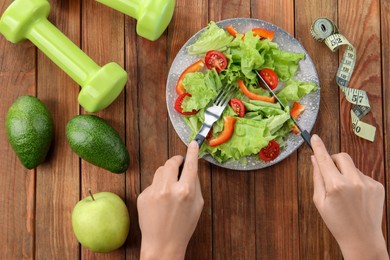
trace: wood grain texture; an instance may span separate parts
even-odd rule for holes
[[[2,228],[0,232],[0,259],[33,259],[35,251],[35,192],[36,170],[26,170],[21,164],[7,139],[5,126],[6,114],[9,108],[16,99],[21,95],[31,95],[36,96],[36,50],[30,42],[26,41],[15,45],[6,41],[4,38],[0,40],[0,82],[1,86],[0,119],[1,124],[0,131],[0,163],[2,170],[0,170],[0,190],[2,191],[0,195],[0,225]],[[3,1],[0,5],[1,14],[9,5],[13,1]],[[7,55],[7,53],[13,53],[13,55]]]
[[[295,1],[295,36],[303,45],[312,59],[317,71],[320,83],[321,91],[320,108],[316,123],[312,132],[317,134],[322,138],[326,145],[329,153],[338,153],[340,148],[339,133],[339,128],[340,120],[338,116],[339,112],[339,91],[335,81],[335,76],[338,65],[338,56],[330,51],[324,44],[316,41],[310,36],[310,28],[313,21],[319,17],[326,17],[337,23],[337,1],[332,0],[324,1],[309,1]],[[298,183],[299,205],[300,251],[300,259],[307,259],[311,258],[320,259],[340,259],[341,255],[338,246],[330,233],[324,224],[315,207],[313,201],[313,193],[312,168],[310,160],[311,152],[307,149],[300,149],[298,156]]]
[[[151,184],[155,172],[157,168],[163,165],[168,158],[168,119],[166,111],[165,94],[165,87],[167,71],[167,57],[166,53],[167,47],[167,37],[164,33],[158,40],[152,42],[138,36],[138,48],[137,52],[138,72],[138,86],[139,108],[140,148],[141,184],[142,190]]]
[[[47,106],[53,115],[54,125],[54,138],[47,163],[37,168],[36,195],[36,247],[35,258],[40,259],[53,259],[60,255],[65,259],[74,259],[79,257],[79,247],[72,231],[70,218],[73,205],[79,200],[79,168],[78,159],[68,146],[65,134],[65,127],[68,120],[78,112],[77,98],[78,92],[78,86],[50,60],[39,50],[37,68],[39,72],[37,80],[37,95]],[[80,43],[80,1],[50,1],[51,11],[48,19],[77,45]]]
[[[354,72],[350,81],[349,87],[366,90],[371,106],[371,112],[363,118],[363,121],[371,124],[377,128],[375,139],[373,143],[369,142],[357,137],[353,134],[351,126],[350,113],[351,105],[347,102],[345,98],[341,98],[341,108],[340,113],[341,119],[341,146],[342,150],[350,154],[356,165],[361,171],[379,181],[383,183],[384,181],[383,145],[382,96],[380,32],[380,7],[378,1],[362,0],[353,3],[366,7],[359,11],[353,9],[350,3],[341,1],[339,5],[339,13],[342,9],[344,14],[339,17],[340,30],[355,47],[357,54],[357,59]],[[363,163],[370,160],[370,164]],[[368,154],[367,151],[373,151]]]
[[[130,157],[130,165],[126,175],[126,201],[128,206],[130,218],[130,229],[126,244],[126,259],[139,259],[139,253],[141,239],[141,235],[138,223],[137,198],[141,190],[140,179],[140,149],[139,116],[138,81],[138,64],[137,53],[138,47],[137,42],[137,38],[135,30],[136,26],[136,22],[133,18],[125,17],[125,38],[126,46],[125,67],[128,74],[128,79],[126,87],[125,102],[126,128],[126,143]]]
[[[298,224],[297,159],[296,152],[276,165],[256,172],[255,177],[256,199],[256,241],[257,259],[299,259],[299,228]],[[253,18],[257,18],[275,24],[294,36],[294,7],[292,1],[264,1],[260,2],[254,1],[252,7],[252,14]],[[264,12],[264,6],[267,6],[267,12]]]
[[[124,47],[124,15],[93,0],[85,0],[82,5],[82,48],[96,63],[102,66],[110,62],[115,62],[123,67],[125,59]],[[88,196],[88,189],[92,189],[93,193],[100,192],[112,192],[118,195],[125,201],[126,195],[125,173],[117,174],[107,171],[82,160],[82,179],[81,190],[82,198]],[[124,92],[122,92],[116,100],[107,108],[102,111],[94,114],[103,119],[117,130],[123,141],[125,141],[125,123],[124,100]],[[123,247],[108,254],[95,253],[82,247],[82,259],[124,259],[127,250]]]
[[[356,165],[363,173],[384,184],[386,180],[385,174],[384,151],[383,136],[384,138],[383,125],[383,119],[382,88],[382,76],[381,71],[382,63],[381,59],[380,16],[380,1],[361,0],[355,3],[365,7],[364,10],[359,11],[352,9],[349,4],[343,2],[339,7],[348,10],[340,18],[340,24],[345,25],[340,27],[341,32],[345,31],[345,35],[356,49],[357,55],[357,60],[354,71],[349,86],[353,88],[366,90],[371,106],[371,112],[361,120],[376,127],[376,133],[374,143],[369,142],[357,137],[352,133],[350,119],[350,109],[351,105],[342,97],[340,112],[341,119],[341,146],[342,150],[350,154]],[[382,227],[386,230],[386,224],[385,220]],[[386,206],[384,213],[386,215]]]
[[[181,47],[188,41],[190,37],[205,26],[208,22],[208,13],[203,11],[208,9],[208,2],[204,0],[185,0],[177,2],[175,12],[171,22],[167,30],[168,36],[168,59],[167,68],[169,68]],[[212,222],[211,187],[211,168],[209,163],[204,160],[200,160],[198,165],[199,169],[199,175],[204,201],[203,211],[194,234],[189,243],[186,254],[186,259],[211,259],[213,246],[212,241]],[[169,156],[182,155],[186,154],[186,147],[176,133],[171,123],[169,123]],[[192,16],[188,16],[188,10],[192,10]],[[181,30],[181,28],[187,28],[187,30]],[[193,17],[197,17],[197,19],[190,19]]]

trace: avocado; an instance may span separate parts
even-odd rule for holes
[[[23,165],[28,169],[32,169],[36,167],[44,161],[49,150],[53,137],[53,122],[51,114],[44,104],[37,98],[33,96],[20,96],[11,106],[7,112],[6,117],[6,131],[9,142]]]
[[[67,124],[66,129],[66,134],[68,142],[71,148],[78,156],[92,164],[110,171],[114,173],[123,173],[128,169],[130,160],[128,150],[116,130],[103,119],[97,116],[89,114],[74,116]]]

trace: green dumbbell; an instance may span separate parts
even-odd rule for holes
[[[121,92],[126,84],[127,74],[117,63],[109,63],[102,67],[100,67],[89,57],[50,22],[47,19],[50,9],[49,1],[43,0],[15,0],[7,9],[2,16],[0,22],[0,33],[4,35],[6,39],[13,43],[17,43],[28,38],[33,43],[55,63],[82,87],[78,97],[79,104],[89,112],[96,112],[105,108],[113,102]]]
[[[159,38],[165,30],[169,24],[173,15],[175,7],[175,0],[96,0],[96,1],[108,6],[125,14],[137,20],[137,26],[136,28],[137,34],[149,40],[153,41]]]

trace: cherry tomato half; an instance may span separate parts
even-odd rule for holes
[[[263,161],[268,162],[273,160],[279,155],[280,151],[280,147],[278,143],[274,140],[271,140],[266,147],[262,148],[259,153],[259,156]]]
[[[184,112],[182,107],[182,103],[185,97],[189,96],[190,97],[192,96],[188,93],[186,92],[180,95],[179,95],[175,102],[174,107],[175,110],[181,114],[187,116],[196,114],[198,112],[197,110],[193,110],[190,112]]]
[[[227,67],[227,60],[224,54],[216,50],[211,50],[206,53],[205,60],[206,67],[209,69],[215,68],[218,73],[219,73]]]
[[[236,98],[232,98],[229,102],[229,104],[232,108],[235,113],[240,117],[244,117],[245,113],[245,107],[242,101]]]
[[[270,87],[272,90],[276,88],[278,84],[278,78],[276,74],[272,69],[266,68],[259,71],[259,72],[261,76],[266,82]]]

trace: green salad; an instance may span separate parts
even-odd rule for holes
[[[286,144],[287,136],[291,131],[297,134],[297,130],[290,117],[290,113],[295,118],[304,112],[304,107],[298,102],[302,97],[311,92],[317,90],[316,83],[298,81],[293,78],[299,67],[299,61],[305,58],[304,53],[294,53],[286,51],[280,49],[277,43],[273,41],[274,33],[261,28],[254,28],[242,34],[237,32],[230,26],[226,28],[221,28],[212,21],[196,41],[188,47],[188,54],[198,56],[199,60],[187,68],[182,74],[176,86],[178,97],[174,105],[177,112],[182,114],[185,121],[192,131],[191,140],[195,137],[203,122],[205,109],[211,105],[218,92],[222,88],[232,85],[237,89],[221,117],[213,126],[207,138],[200,149],[200,157],[208,153],[220,163],[235,159],[245,165],[247,156],[259,155],[259,160],[270,161],[275,159]],[[284,103],[285,109],[281,108],[280,104],[276,102],[269,92],[260,85],[256,71],[257,69],[271,88],[275,90],[279,99]]]

